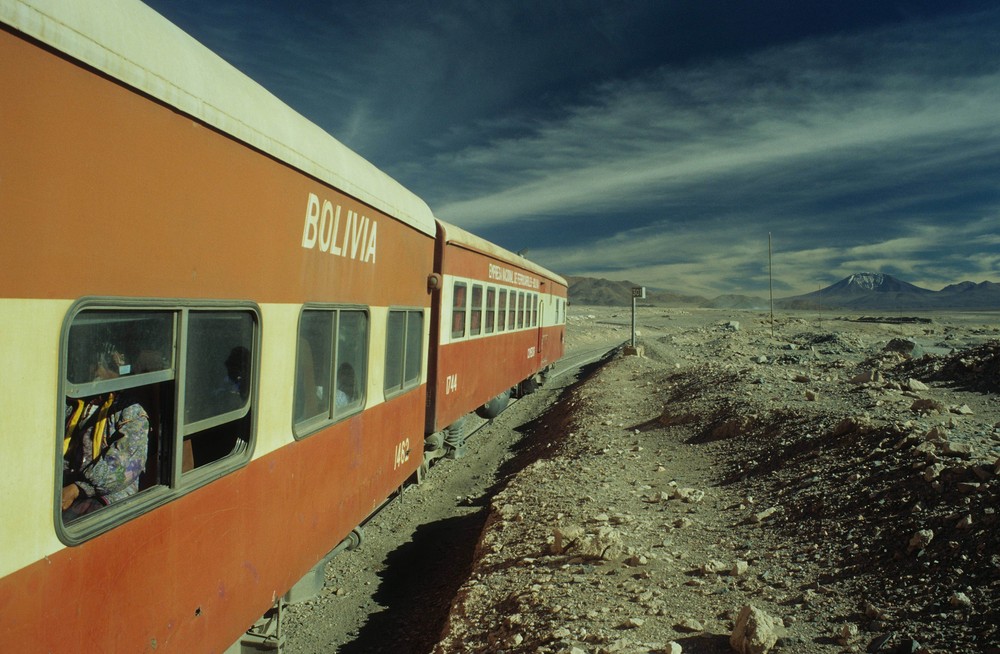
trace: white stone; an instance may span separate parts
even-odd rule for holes
[[[730,644],[733,650],[740,654],[764,654],[772,649],[778,641],[777,621],[771,616],[751,605],[744,605],[741,610],[730,638]]]

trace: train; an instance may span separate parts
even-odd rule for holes
[[[247,630],[277,608],[391,496],[422,477],[433,460],[465,454],[465,416],[496,417],[512,396],[532,392],[564,352],[567,280],[543,267],[437,217],[423,200],[305,118],[147,6],[137,1],[0,0],[0,262],[0,384],[0,441],[4,464],[0,492],[0,640],[23,652],[234,652],[267,650],[266,635],[248,643]],[[108,482],[86,476],[103,465]]]

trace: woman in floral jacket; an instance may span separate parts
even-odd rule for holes
[[[146,465],[150,425],[149,416],[140,404],[119,393],[111,393],[78,400],[70,400],[67,407],[67,422],[64,443],[62,506],[64,520],[72,520],[132,495],[138,491],[139,479]],[[124,364],[124,357],[114,348],[106,348],[95,368],[95,379],[106,379],[117,377]]]

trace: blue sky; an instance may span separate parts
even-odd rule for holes
[[[768,295],[768,234],[772,240],[774,296],[812,292],[859,271],[885,272],[933,290],[964,280],[1000,282],[1000,7],[991,0],[823,0],[493,1],[249,2],[242,0],[153,0],[149,5],[427,201],[435,214],[565,275],[595,276],[710,297],[725,293]]]

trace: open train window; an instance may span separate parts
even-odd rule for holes
[[[466,314],[466,295],[467,285],[463,282],[455,282],[453,289],[452,308],[452,325],[451,334],[452,338],[461,338],[465,336]]]
[[[472,291],[470,313],[470,335],[479,335],[482,331],[483,301],[483,287],[477,284],[472,286]]]
[[[498,327],[498,331],[504,331],[506,327],[507,303],[507,289],[499,289],[498,308],[498,318],[497,323]]]
[[[300,318],[294,397],[294,421],[296,434],[302,436],[363,409],[367,384],[367,363],[369,320],[367,312],[361,309],[329,307],[306,307]]]
[[[59,493],[61,536],[69,543],[78,542],[174,497],[184,475],[198,468],[212,473],[192,476],[194,484],[214,478],[248,461],[252,439],[254,383],[259,320],[255,307],[171,306],[161,302],[124,301],[120,303],[86,301],[70,312],[63,342],[63,393],[66,415],[60,434]]]
[[[386,397],[403,392],[419,385],[422,376],[423,310],[390,310],[388,314],[384,387]]]
[[[485,333],[489,334],[494,333],[496,316],[496,289],[493,287],[488,287],[486,293]]]

